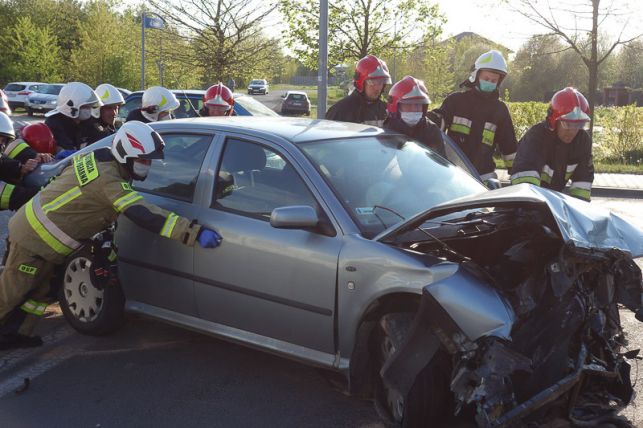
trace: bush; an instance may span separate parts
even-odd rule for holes
[[[632,105],[621,107],[596,107],[593,140],[593,155],[596,161],[607,163],[617,163],[638,166],[643,168],[643,108]],[[507,102],[511,114],[517,138],[520,139],[531,126],[543,120],[546,116],[548,104],[536,102]]]

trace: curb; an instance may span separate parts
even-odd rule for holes
[[[643,199],[643,189],[618,188],[610,187],[592,187],[591,193],[592,197],[614,198],[633,199]],[[501,181],[501,186],[506,187],[510,186],[510,181]]]

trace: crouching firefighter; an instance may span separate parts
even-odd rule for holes
[[[80,248],[83,242],[112,224],[121,213],[141,227],[192,247],[197,240],[203,248],[215,248],[223,239],[216,232],[187,219],[148,203],[130,186],[131,180],[145,180],[153,159],[163,159],[164,141],[147,125],[137,121],[125,123],[116,134],[111,147],[76,156],[70,166],[19,210],[9,222],[10,249],[6,266],[0,277],[0,349],[41,346],[41,338],[31,334],[39,317],[43,315],[47,304],[53,300],[50,296],[50,279],[56,266],[62,264],[71,253]]]

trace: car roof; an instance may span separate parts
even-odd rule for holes
[[[24,85],[41,84],[46,84],[43,82],[27,82],[21,81],[19,82],[8,82],[6,86],[10,85],[11,84],[20,84]]]
[[[385,134],[395,134],[374,126],[344,122],[303,118],[262,116],[235,116],[226,118],[216,117],[209,117],[177,119],[171,121],[155,122],[151,125],[160,132],[165,128],[174,128],[178,125],[188,125],[195,130],[220,130],[226,132],[246,133],[261,137],[276,136],[281,137],[294,143],[323,140],[357,137],[378,136]]]
[[[307,96],[307,93],[303,91],[294,91],[288,90],[286,95],[292,94],[305,95]]]

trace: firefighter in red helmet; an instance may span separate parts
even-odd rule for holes
[[[576,89],[567,86],[553,95],[545,121],[532,126],[520,141],[512,172],[511,184],[528,183],[563,192],[568,181],[571,180],[569,195],[588,201],[590,200],[592,183],[594,178],[594,169],[592,159],[592,138],[585,130],[590,121],[589,105],[585,97]]]
[[[428,107],[431,102],[426,88],[423,82],[411,76],[405,76],[403,79],[393,85],[389,92],[387,108],[388,117],[384,123],[384,127],[404,134],[419,141],[426,146],[439,153],[444,155],[444,145],[441,132],[438,126],[428,119],[426,115]]]
[[[233,109],[235,101],[231,90],[221,83],[209,87],[203,97],[203,107],[199,112],[201,116],[230,116],[234,115],[234,109]]]
[[[345,97],[329,108],[325,118],[331,120],[368,124],[378,126],[382,126],[387,115],[386,110],[386,104],[381,98],[386,85],[392,83],[386,63],[382,60],[372,55],[368,55],[357,62],[353,82],[355,89],[351,94]]]

